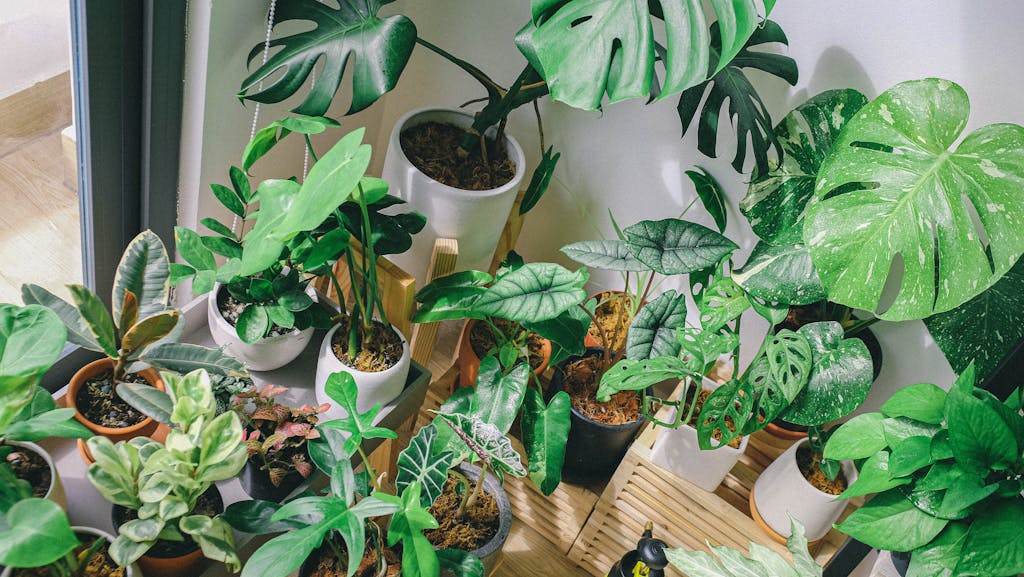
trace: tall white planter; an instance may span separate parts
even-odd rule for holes
[[[499,188],[483,191],[469,191],[448,186],[434,180],[412,165],[401,148],[400,135],[404,129],[428,122],[441,122],[468,129],[474,117],[463,112],[446,109],[427,108],[411,111],[400,118],[391,133],[381,176],[389,183],[391,193],[404,200],[427,217],[427,223],[423,231],[413,237],[413,247],[405,253],[386,257],[417,279],[418,284],[422,286],[436,238],[452,238],[458,240],[459,252],[456,270],[487,270],[495,249],[526,172],[525,156],[518,142],[506,133],[505,146],[509,157],[516,167],[514,179]],[[493,127],[486,135],[494,136]]]
[[[728,474],[746,450],[749,437],[743,437],[738,449],[727,446],[709,450],[700,450],[696,429],[688,425],[684,425],[675,429],[661,429],[652,448],[652,463],[672,472],[708,492],[714,491]],[[711,391],[718,387],[718,383],[706,378],[703,383],[703,389]],[[675,419],[675,408],[670,418]]]
[[[400,395],[404,388],[411,365],[410,349],[406,338],[396,329],[392,327],[403,343],[402,355],[398,363],[385,371],[375,372],[365,372],[356,370],[341,362],[334,353],[331,344],[334,335],[341,326],[336,324],[325,336],[320,349],[315,380],[315,393],[318,404],[329,403],[332,407],[320,416],[320,420],[325,421],[345,417],[348,413],[326,394],[325,387],[328,379],[333,373],[346,372],[352,375],[358,388],[357,409],[360,413],[366,412],[376,404],[386,405]]]
[[[249,369],[255,371],[267,371],[279,368],[289,363],[301,354],[313,336],[315,330],[311,327],[301,331],[293,331],[284,335],[268,337],[251,344],[243,342],[238,336],[236,328],[227,321],[220,312],[217,302],[217,296],[222,287],[218,282],[208,296],[207,307],[208,326],[214,341],[219,345],[225,347],[227,353],[246,364]],[[306,291],[315,302],[317,298],[314,288],[307,285]]]
[[[797,450],[808,443],[807,438],[795,443],[766,468],[758,478],[752,491],[751,502],[760,518],[769,528],[779,535],[787,538],[790,534],[790,515],[804,525],[808,540],[813,541],[824,537],[841,515],[847,505],[847,500],[837,500],[835,495],[822,492],[810,484],[800,471],[796,459]],[[843,461],[842,470],[848,482],[852,484],[857,479],[857,471],[851,462]]]

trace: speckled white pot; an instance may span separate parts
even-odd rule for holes
[[[327,412],[321,415],[320,420],[325,421],[344,417],[348,414],[326,394],[325,387],[329,376],[338,372],[346,372],[352,375],[358,388],[357,409],[362,414],[377,404],[386,405],[400,395],[404,388],[411,365],[410,349],[406,338],[396,328],[392,328],[402,341],[403,351],[399,362],[385,371],[373,372],[358,371],[342,363],[332,351],[331,340],[341,325],[335,325],[325,336],[320,349],[315,380],[315,393],[318,404],[328,403],[332,406]]]
[[[283,335],[265,338],[251,344],[243,342],[238,335],[235,327],[228,322],[220,312],[217,303],[217,295],[222,286],[218,282],[208,296],[207,307],[207,316],[210,333],[217,344],[226,348],[227,353],[246,364],[249,369],[255,371],[267,371],[279,368],[289,363],[301,354],[313,336],[314,331],[312,327]],[[306,291],[316,302],[317,298],[314,288],[307,285]]]

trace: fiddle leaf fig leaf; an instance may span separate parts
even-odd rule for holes
[[[724,233],[727,224],[726,195],[721,186],[706,170],[697,166],[695,170],[684,171],[694,185],[697,195],[705,209],[712,217],[719,232]]]
[[[432,424],[421,428],[411,440],[409,445],[399,456],[397,462],[398,472],[396,480],[396,490],[403,493],[416,483],[423,491],[417,490],[422,507],[429,507],[442,494],[444,485],[448,477],[448,470],[454,465],[454,457],[451,452],[434,453],[434,446],[437,435],[437,428]]]
[[[676,334],[677,330],[686,326],[686,304],[685,293],[677,294],[675,290],[669,290],[640,309],[628,328],[626,348],[626,357],[631,360],[642,360],[664,356],[677,357],[681,346]]]
[[[1011,124],[996,124],[983,127],[966,136],[955,150],[949,150],[968,124],[969,104],[965,90],[950,81],[932,78],[898,84],[865,106],[845,127],[818,173],[814,200],[808,208],[803,233],[816,268],[831,301],[869,311],[886,320],[918,319],[956,308],[987,289],[1012,268],[1024,250],[1024,230],[1017,216],[1024,212],[1024,197],[1018,193],[1024,176],[1024,127]],[[902,283],[893,303],[884,311],[878,310],[883,288],[891,275],[902,273]]]
[[[577,263],[591,268],[624,272],[641,272],[649,270],[646,265],[638,260],[633,256],[628,243],[621,240],[593,240],[573,243],[561,248],[561,252]]]
[[[314,0],[297,0],[284,3],[277,7],[275,25],[297,21],[315,23],[314,29],[271,40],[270,48],[282,48],[243,81],[239,96],[259,102],[270,103],[283,101],[300,89],[320,59],[324,60],[323,68],[305,99],[294,111],[307,116],[320,116],[326,113],[339,86],[348,64],[352,65],[353,91],[349,115],[369,106],[396,85],[416,43],[416,29],[412,21],[401,14],[382,18],[375,14],[383,2],[372,0],[356,0],[341,3],[337,9]],[[264,51],[262,42],[249,53],[250,63]]]
[[[873,380],[873,368],[870,354],[862,340],[854,338],[843,338],[844,330],[838,322],[818,322],[805,325],[797,331],[808,342],[811,355],[810,371],[804,378],[805,385],[781,416],[791,423],[810,426],[819,425],[848,415],[863,403],[866,398]]]
[[[738,249],[737,245],[719,233],[698,224],[677,219],[665,219],[658,221],[643,221],[624,229],[625,236],[635,257],[649,268],[662,275],[686,274],[708,268],[716,264]]]
[[[868,101],[864,95],[852,89],[840,89],[823,92],[809,99],[789,113],[774,129],[774,136],[784,151],[783,162],[772,164],[769,172],[756,175],[750,184],[746,195],[740,203],[740,208],[758,237],[770,244],[794,245],[793,240],[799,240],[806,206],[812,197],[819,168],[830,151],[841,129]]]
[[[530,480],[546,495],[552,494],[561,481],[561,473],[564,462],[566,442],[570,426],[570,400],[568,394],[563,391],[556,393],[545,408],[542,394],[533,388],[527,388],[522,414],[523,443],[527,457]]]
[[[484,314],[522,322],[538,322],[554,318],[569,308],[581,303],[586,297],[583,287],[589,277],[585,269],[572,272],[559,265],[551,263],[527,263],[522,267],[501,277],[476,301],[475,310]]]
[[[761,240],[756,246],[743,268],[733,273],[732,279],[749,294],[769,302],[783,303],[789,305],[806,305],[825,300],[827,296],[812,262],[806,246],[801,243],[773,245]]]

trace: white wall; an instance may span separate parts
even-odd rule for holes
[[[757,72],[749,74],[776,120],[807,97],[829,88],[854,87],[872,97],[899,81],[940,75],[966,87],[974,107],[968,130],[996,121],[1024,122],[1018,102],[1024,83],[1020,70],[1019,29],[1024,5],[1015,0],[943,0],[865,0],[854,4],[813,0],[782,0],[773,15],[791,39],[788,52],[800,65],[800,81],[795,88]],[[706,168],[725,186],[734,204],[744,195],[746,175],[737,175],[730,166],[734,140],[724,116],[719,136],[721,159],[708,159],[697,152],[694,134],[682,139],[673,100],[650,105],[637,101],[614,105],[601,112],[584,112],[546,101],[542,106],[547,141],[563,154],[551,191],[527,220],[518,248],[530,260],[554,260],[569,264],[556,250],[565,243],[612,234],[606,213],[609,208],[623,224],[678,215],[695,195],[683,171],[697,164]],[[244,55],[261,37],[267,1],[222,0],[209,12],[209,0],[193,1],[193,12],[206,6],[211,28],[203,115],[191,115],[189,121],[197,132],[188,144],[202,168],[183,190],[183,208],[196,204],[204,215],[212,210],[207,184],[224,180],[228,161],[236,161],[248,136],[251,109],[243,109],[233,95],[244,73]],[[479,65],[501,83],[511,82],[524,62],[513,46],[511,38],[528,16],[529,3],[446,0],[440,3],[399,1],[386,9],[403,10],[414,19],[422,36]],[[475,82],[432,53],[418,47],[398,88],[358,121],[369,125],[368,138],[382,146],[395,119],[410,108],[428,105],[456,106],[482,94]],[[895,387],[925,380],[947,385],[951,378],[950,368],[919,323],[877,324],[886,357],[885,369],[867,406],[874,409]],[[510,128],[534,163],[539,156],[533,112],[521,110],[513,114]],[[742,244],[738,262],[743,262],[754,240],[741,215],[733,209],[727,234]],[[764,329],[752,318],[743,324],[747,356],[753,352]],[[594,288],[616,287],[616,276],[593,272]],[[301,153],[296,149],[273,161],[301,168]],[[192,225],[196,212],[183,209],[182,221]],[[375,168],[383,161],[383,150],[375,146]],[[710,225],[697,211],[689,216]],[[188,197],[201,190],[199,203]],[[192,35],[191,46],[205,41]]]
[[[69,70],[69,40],[70,32],[68,0],[4,0],[0,6],[0,72],[0,99],[25,89],[37,83]]]

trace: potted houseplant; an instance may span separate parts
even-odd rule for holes
[[[909,554],[908,576],[941,575],[989,575],[996,577],[1016,575],[1024,571],[1024,542],[1012,527],[1019,527],[1024,516],[1022,438],[1024,419],[1021,412],[1024,389],[1018,386],[1004,403],[975,384],[975,368],[970,364],[947,392],[932,384],[915,384],[895,392],[877,412],[859,415],[838,428],[825,444],[825,457],[856,459],[861,475],[842,496],[877,494],[836,528],[877,549]]]
[[[115,443],[104,437],[92,437],[87,444],[96,461],[88,469],[88,478],[100,494],[113,504],[113,521],[118,534],[108,551],[118,565],[126,566],[137,561],[147,576],[192,576],[204,556],[225,563],[236,572],[240,566],[230,527],[218,516],[223,510],[223,503],[214,483],[237,476],[245,464],[247,451],[239,418],[233,411],[216,416],[216,406],[208,374],[200,368],[182,377],[166,371],[162,376],[167,386],[167,403],[152,403],[159,420],[172,426],[164,445],[144,436]]]
[[[244,490],[254,499],[280,501],[298,487],[313,471],[313,465],[308,459],[306,448],[307,441],[318,437],[320,433],[315,429],[319,415],[327,410],[329,406],[310,407],[306,405],[294,408],[278,403],[274,398],[287,390],[283,387],[266,385],[260,389],[236,394],[235,410],[242,421],[248,450],[248,458],[240,479]]]
[[[745,557],[737,551],[725,547],[715,546],[708,543],[708,547],[718,558],[704,551],[669,548],[664,549],[664,555],[668,564],[691,577],[739,577],[743,575],[770,575],[774,577],[822,577],[822,570],[808,550],[808,545],[803,526],[795,519],[791,519],[790,536],[785,543],[792,557],[791,561],[778,553],[755,543],[750,544],[749,555]]]
[[[66,397],[68,406],[75,410],[75,418],[94,433],[116,440],[155,434],[159,424],[127,403],[122,397],[122,383],[134,383],[162,389],[164,384],[154,367],[173,368],[183,364],[194,367],[204,367],[220,373],[240,370],[241,366],[218,350],[195,345],[175,342],[185,328],[179,321],[179,312],[169,306],[169,270],[167,253],[160,239],[151,231],[144,231],[129,243],[118,266],[111,300],[113,315],[97,295],[82,285],[69,285],[74,306],[37,285],[27,284],[22,287],[23,300],[28,304],[44,305],[54,311],[66,325],[69,342],[106,356],[83,367],[70,380]]]

